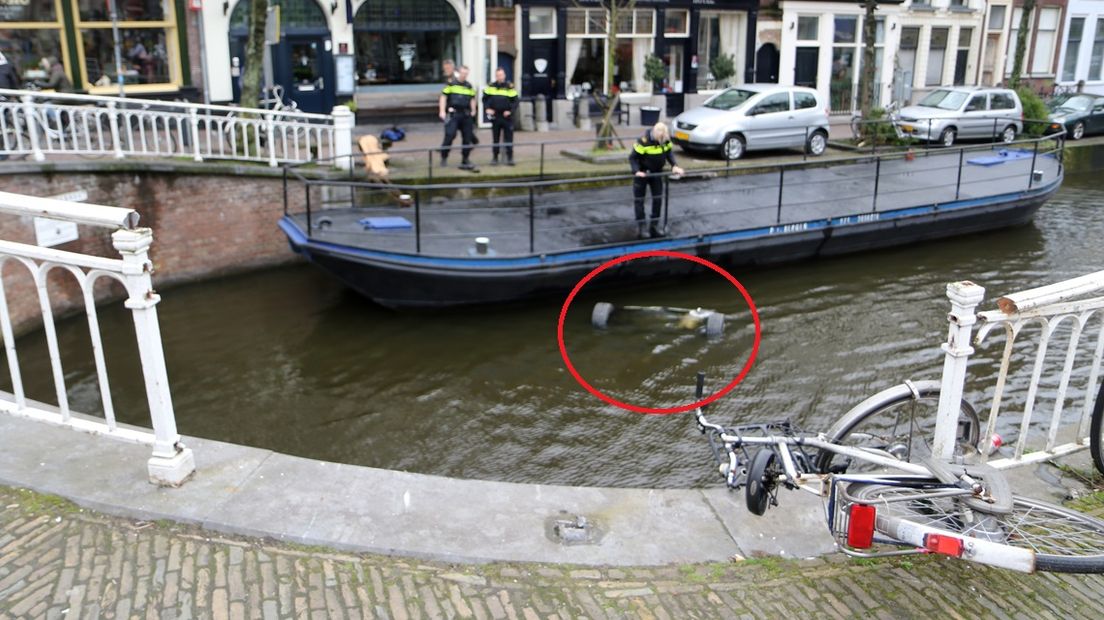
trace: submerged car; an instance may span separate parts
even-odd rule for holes
[[[1087,135],[1104,132],[1104,96],[1080,93],[1060,96],[1048,102],[1050,124],[1048,128],[1048,133],[1057,133],[1064,128],[1068,136],[1074,140],[1078,140]]]
[[[1013,141],[1023,128],[1023,115],[1021,103],[1016,93],[1009,89],[993,88],[957,87],[936,89],[924,97],[918,104],[902,108],[895,119],[898,135],[930,142],[937,142],[949,148],[957,139],[985,139],[998,140],[1008,143]]]
[[[814,89],[801,87],[758,84],[729,88],[708,99],[703,105],[680,114],[675,120],[671,140],[687,151],[719,152],[727,159],[739,159],[749,150],[788,148],[803,148],[812,155],[820,155],[826,150],[829,129],[827,104]]]

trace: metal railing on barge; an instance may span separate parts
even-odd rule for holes
[[[872,214],[916,206],[939,205],[971,199],[1029,191],[1062,175],[1063,138],[1059,135],[1000,145],[984,145],[881,154],[786,164],[729,166],[690,170],[680,179],[664,172],[661,221],[677,235],[681,223],[741,214],[749,225],[721,230],[784,226]],[[433,255],[437,252],[427,241],[478,237],[513,238],[512,252],[519,254],[561,250],[542,242],[542,233],[562,233],[566,230],[538,226],[540,217],[562,209],[585,208],[592,213],[616,209],[604,219],[568,228],[607,232],[632,226],[631,174],[436,183],[393,183],[315,178],[301,166],[284,167],[284,215],[304,215],[308,239],[321,233],[318,217],[323,210],[360,209],[367,215],[413,217],[410,245],[402,251]],[[490,230],[481,222],[469,225],[456,215],[478,215],[491,210],[500,215],[513,211],[512,228]],[[1016,156],[1002,166],[970,165],[976,157],[1000,157],[1002,152]],[[624,241],[593,233],[593,241],[577,247],[598,247]],[[430,226],[434,218],[450,217],[459,227],[447,230]],[[711,189],[699,181],[736,178],[744,179],[739,185],[723,184]],[[935,181],[927,185],[915,183],[920,173]],[[396,235],[392,232],[363,231],[365,235]],[[693,211],[679,208],[689,200],[694,203]],[[332,241],[336,233],[331,226],[324,236]],[[301,198],[293,192],[296,183],[304,189]],[[563,201],[573,193],[579,198],[572,204]],[[723,208],[707,208],[710,201],[723,204]]]

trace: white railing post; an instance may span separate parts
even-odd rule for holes
[[[31,144],[33,160],[38,161],[44,161],[45,157],[40,147],[34,104],[33,99],[33,95],[23,95],[22,97],[24,118]]]
[[[332,113],[334,129],[333,142],[334,166],[346,170],[350,170],[352,165],[352,131],[355,124],[355,115],[346,105],[334,106]]]
[[[267,137],[267,146],[269,153],[269,165],[275,168],[278,164],[276,154],[275,131],[275,116],[271,113],[265,115],[265,129]]]
[[[984,298],[985,288],[968,281],[947,284],[947,297],[951,300],[952,308],[948,316],[949,326],[948,341],[942,345],[945,355],[939,403],[932,449],[933,457],[950,460],[955,447],[960,406],[963,397],[968,358],[974,351],[971,342],[972,329],[977,320],[975,309]]]
[[[189,112],[190,128],[192,140],[193,154],[194,161],[199,162],[203,161],[201,154],[199,132],[199,121],[198,110],[195,108],[190,108]]]
[[[114,151],[114,158],[121,159],[125,157],[121,138],[121,134],[119,130],[119,115],[116,101],[109,101],[107,105],[109,118],[109,123]]]
[[[131,230],[119,230],[112,234],[113,245],[121,253],[128,297],[124,305],[132,311],[148,401],[155,438],[152,457],[148,461],[149,480],[153,483],[165,486],[179,486],[195,471],[194,455],[191,450],[183,446],[176,427],[156,310],[160,297],[153,291],[151,277],[152,264],[147,256],[152,240],[152,232],[147,227]]]

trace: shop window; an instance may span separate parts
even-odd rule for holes
[[[24,3],[16,2],[0,2],[0,22],[10,23],[21,22],[58,22],[58,16],[54,2],[50,0],[43,1],[29,1]]]
[[[4,27],[0,31],[0,50],[17,71],[22,79],[27,81],[46,79],[46,72],[39,66],[43,58],[54,57],[64,61],[67,56],[63,36],[63,25],[54,1],[39,1],[37,2],[15,3],[0,2],[0,21]],[[72,73],[67,66],[66,68],[71,80]]]
[[[797,39],[800,41],[807,41],[816,42],[819,38],[819,16],[799,16],[797,19]]]
[[[664,23],[664,33],[666,37],[681,37],[689,35],[689,10],[685,9],[669,9],[665,12]]]
[[[441,62],[446,59],[459,59],[460,45],[460,20],[454,9],[444,0],[382,0],[364,3],[356,14],[354,25],[357,76],[359,85],[436,83],[444,82],[446,78],[441,72]]]
[[[530,36],[533,38],[556,38],[556,28],[555,9],[548,7],[534,7],[530,9],[529,20]]]
[[[662,58],[667,70],[667,77],[662,89],[665,92],[681,93],[684,92],[683,72],[684,60],[684,46],[680,45],[676,45],[667,48],[666,52]]]
[[[94,0],[71,0],[77,19],[79,53],[82,63],[79,72],[90,90],[115,88],[120,74],[125,85],[167,85],[173,83],[176,73],[174,47],[170,43],[175,40],[175,13],[169,0],[131,0],[118,3],[119,33],[122,51],[122,67],[115,66],[113,26],[105,2]]]
[[[1075,75],[1083,33],[1085,17],[1075,17],[1070,19],[1070,26],[1067,35],[1067,41],[1065,55],[1061,77],[1062,81],[1074,81]]]
[[[605,9],[567,9],[567,34],[581,36],[595,36],[607,34],[607,15]]]
[[[654,11],[646,9],[637,9],[631,10],[623,9],[618,11],[617,22],[617,37],[642,36],[653,36],[654,32]]]

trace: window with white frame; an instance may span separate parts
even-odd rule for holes
[[[920,31],[920,27],[903,27],[901,32],[900,47],[898,53],[898,67],[908,74],[907,83],[914,84],[916,78],[915,73],[915,69],[918,46]]]
[[[568,36],[577,36],[598,37],[603,36],[607,33],[608,17],[605,9],[580,9],[572,8],[567,10],[566,30]]]
[[[1035,74],[1050,74],[1053,70],[1053,58],[1055,51],[1059,18],[1061,9],[1053,7],[1039,9],[1039,19],[1033,49],[1031,72]]]
[[[932,28],[929,44],[929,49],[925,80],[925,85],[930,86],[936,86],[942,84],[944,64],[945,57],[948,45],[949,28]]]
[[[1061,74],[1061,81],[1074,81],[1079,57],[1080,46],[1083,39],[1083,34],[1085,17],[1072,17],[1067,35],[1065,50],[1065,57]]]
[[[859,17],[855,16],[837,15],[834,19],[832,62],[829,93],[830,97],[830,108],[834,111],[851,111],[853,107],[854,86],[857,66],[856,57],[856,44],[859,38],[858,33]]]
[[[973,28],[966,27],[962,27],[959,31],[957,50],[955,62],[953,85],[965,85],[967,78],[967,69],[973,37]]]
[[[1104,67],[1104,19],[1098,18],[1095,23],[1095,31],[1091,57],[1090,68],[1088,76],[1088,80],[1098,80],[1102,79],[1101,72]]]
[[[644,76],[644,65],[646,57],[652,52],[655,32],[655,12],[650,9],[622,9],[617,11],[616,24],[616,35],[617,39],[613,52],[613,74],[610,82],[622,91],[650,91],[650,87]]]
[[[1010,26],[1010,32],[1006,47],[1006,60],[1005,75],[1011,75],[1014,66],[1015,58],[1015,51],[1017,43],[1019,27],[1022,16],[1022,9],[1016,7],[1012,13],[1012,20]],[[1026,57],[1027,51],[1024,52]]]
[[[617,14],[616,35],[619,37],[649,37],[654,36],[654,11],[650,9],[620,9]]]
[[[531,7],[529,14],[529,30],[531,38],[556,38],[556,16],[554,7]]]
[[[664,22],[664,36],[668,38],[675,37],[689,37],[689,26],[690,18],[688,9],[669,9],[665,11]]]
[[[819,38],[819,16],[799,16],[797,19],[797,40],[807,42],[817,42]]]
[[[1001,5],[995,5],[990,7],[990,11],[987,26],[988,30],[1003,30],[1005,16],[1006,14],[1006,7]]]

